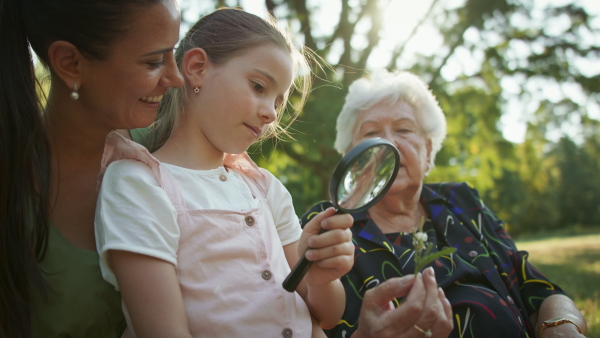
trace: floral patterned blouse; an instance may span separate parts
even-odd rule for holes
[[[527,261],[528,252],[517,250],[514,242],[504,228],[503,221],[496,217],[484,204],[476,190],[471,188],[465,183],[424,184],[421,195],[421,202],[425,207],[428,217],[423,227],[428,236],[428,245],[433,245],[432,253],[449,246],[458,249],[455,253],[439,258],[429,265],[434,268],[438,285],[442,287],[453,308],[454,330],[449,337],[503,337],[534,337],[532,325],[528,317],[538,309],[545,298],[554,294],[565,294],[558,286],[552,283]],[[414,273],[414,253],[412,233],[394,233],[384,234],[371,219],[367,211],[355,215],[352,229],[355,248],[355,261],[352,270],[342,278],[347,298],[346,308],[341,320],[335,328],[327,332],[328,337],[349,337],[357,328],[360,309],[365,291],[376,286],[390,278]],[[322,202],[312,207],[302,218],[303,225],[315,214],[332,204],[328,202]]]

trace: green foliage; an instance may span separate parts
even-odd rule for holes
[[[489,0],[467,0],[459,7],[452,1],[434,0],[419,24],[435,24],[445,44],[433,55],[417,55],[409,69],[427,81],[446,115],[448,124],[448,136],[436,159],[436,167],[427,178],[428,182],[451,181],[467,181],[479,190],[486,204],[507,222],[512,235],[570,226],[587,226],[600,223],[600,123],[589,107],[600,101],[600,77],[585,66],[597,62],[600,54],[597,20],[575,2],[541,8],[534,1]],[[333,28],[326,32],[314,16],[324,4],[318,2],[303,0],[266,0],[264,6],[290,26],[302,42],[330,64],[323,68],[313,66],[316,75],[315,87],[302,113],[291,127],[293,140],[280,142],[268,141],[251,149],[251,155],[259,165],[272,171],[291,191],[297,213],[301,214],[312,204],[328,198],[327,191],[330,175],[341,156],[333,150],[336,120],[350,83],[368,72],[367,62],[374,48],[379,47],[383,12],[388,0],[339,1],[340,12],[328,16]],[[502,118],[517,106],[527,125],[525,140],[517,145],[506,140],[500,127]],[[404,41],[399,41],[387,63],[392,71],[405,56]],[[470,70],[454,76],[445,75],[445,67],[456,61],[470,64]],[[218,5],[237,6],[239,1],[218,1]],[[471,59],[459,60],[467,54]]]

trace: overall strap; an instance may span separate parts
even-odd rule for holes
[[[108,134],[105,142],[105,146],[101,164],[101,169],[98,179],[97,188],[99,189],[105,172],[110,163],[123,159],[131,159],[139,161],[147,165],[151,170],[160,187],[166,192],[176,210],[184,210],[186,206],[178,187],[177,183],[171,174],[166,170],[162,170],[159,160],[149,153],[147,149],[141,145],[131,140],[127,139],[114,130]]]
[[[224,160],[224,166],[227,168],[236,170],[242,173],[242,177],[255,197],[266,198],[268,186],[271,177],[269,175],[265,175],[250,157],[245,153],[240,154],[226,154]]]

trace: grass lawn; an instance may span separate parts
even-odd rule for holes
[[[592,338],[600,338],[600,234],[591,235],[564,237],[555,237],[538,240],[517,240],[517,248],[530,252],[529,261],[533,264],[552,281],[561,286],[575,302],[587,321],[588,329],[586,336]]]

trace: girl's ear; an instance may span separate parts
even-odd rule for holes
[[[183,75],[187,81],[189,83],[194,87],[198,87],[202,85],[202,81],[204,77],[206,69],[210,66],[210,62],[206,53],[203,48],[193,48],[187,52],[184,56],[182,68]]]
[[[82,83],[82,67],[85,60],[84,57],[77,47],[70,43],[65,41],[55,41],[48,47],[48,57],[51,68],[58,77],[64,82],[67,87],[72,89],[75,81],[81,87]]]

